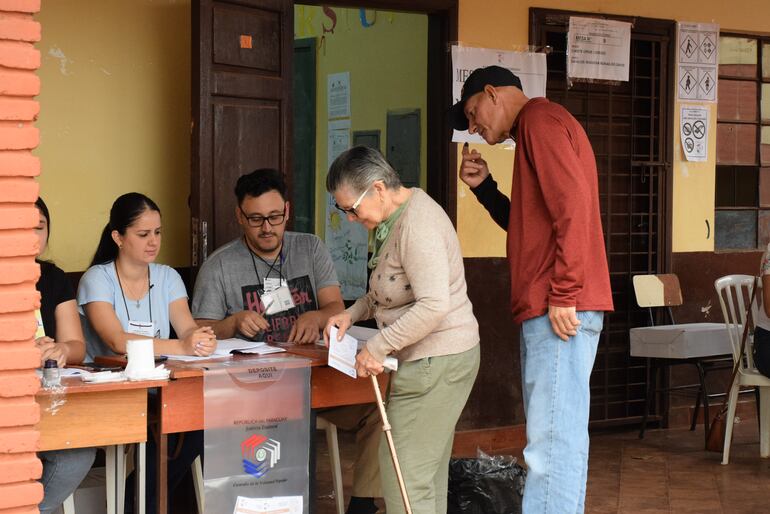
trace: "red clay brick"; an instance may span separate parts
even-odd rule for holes
[[[40,175],[40,162],[39,158],[33,155],[26,149],[21,151],[4,151],[0,152],[0,176],[12,176],[33,177]],[[0,76],[0,81],[3,79]]]
[[[0,41],[0,65],[9,68],[35,70],[39,68],[41,60],[39,51],[30,43],[14,41]]]
[[[37,147],[39,143],[39,130],[32,126],[13,127],[5,126],[0,126],[0,150],[22,150],[33,149]]]
[[[28,512],[37,512],[37,506],[43,498],[43,488],[41,483],[36,481],[30,481],[26,482],[21,482],[13,484],[4,484],[0,485],[0,509],[8,509],[25,507],[32,504],[36,509]],[[20,513],[29,511],[23,510],[3,512],[3,514],[10,514],[10,512]]]
[[[42,470],[42,464],[34,452],[29,453],[15,454],[0,454],[0,484],[4,484],[30,480],[35,480],[40,478]]]
[[[0,260],[0,285],[11,284],[18,284],[24,282],[36,283],[40,275],[40,267],[32,258],[26,257],[25,258],[5,259]]]
[[[26,343],[34,337],[34,329],[36,325],[35,317],[32,311],[13,314],[4,314],[0,315],[0,341],[11,342],[19,342]],[[2,360],[0,360],[0,366],[2,366]],[[2,348],[8,348],[6,345]]]
[[[25,229],[35,228],[39,222],[39,213],[36,207],[32,204],[26,205],[16,205],[10,204],[4,205],[0,204],[0,229]]]
[[[18,121],[32,121],[36,120],[40,110],[38,102],[34,100],[21,98],[0,98],[0,119],[5,120]]]
[[[40,306],[39,294],[32,283],[31,287],[20,285],[8,286],[0,288],[0,313],[19,313],[27,311],[33,311]]]
[[[18,230],[0,230],[0,257],[32,256],[36,255],[39,242],[34,232],[27,230],[16,229]]]
[[[32,71],[8,70],[0,70],[0,94],[12,96],[37,96],[40,92],[40,78]]]
[[[0,426],[13,427],[19,427],[36,424],[40,418],[40,413],[38,404],[34,400],[34,396],[12,398],[10,399],[0,398]]]
[[[0,39],[23,41],[30,42],[36,42],[40,40],[41,32],[41,27],[39,23],[27,16],[18,16],[0,15]]]
[[[40,11],[41,0],[0,0],[0,11],[31,13],[36,13]]]
[[[40,380],[35,372],[31,370],[20,370],[18,371],[7,371],[0,374],[0,397],[5,398],[11,398],[36,394],[40,386]]]
[[[34,203],[38,197],[39,193],[39,183],[30,177],[4,177],[0,176],[0,203],[5,202],[25,202]]]
[[[26,341],[0,341],[0,345],[3,357],[0,361],[0,371],[13,370],[22,370],[33,369],[39,367],[41,362],[41,356],[40,352],[34,345],[32,338],[34,335],[34,327],[37,325],[33,325],[31,332],[27,330],[31,335]]]
[[[4,428],[0,429],[0,453],[18,453],[36,451],[38,447],[40,433],[31,427],[24,427],[22,428]]]

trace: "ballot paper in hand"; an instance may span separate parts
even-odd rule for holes
[[[358,341],[346,333],[341,340],[338,340],[338,327],[332,326],[329,333],[329,342],[328,365],[344,373],[353,378],[357,378],[357,374],[355,368],[355,360],[357,349]]]

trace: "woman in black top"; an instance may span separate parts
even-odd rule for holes
[[[41,294],[41,306],[38,319],[39,325],[41,320],[45,335],[36,336],[36,345],[40,350],[43,364],[47,359],[55,359],[61,368],[66,364],[76,364],[81,362],[85,354],[85,345],[73,289],[62,270],[50,262],[37,260],[41,267],[41,275],[36,285],[37,289]],[[44,497],[39,506],[41,514],[53,513],[79,485],[90,469],[95,457],[95,448],[78,448],[74,449],[40,452],[39,456],[43,464],[43,471],[41,479],[44,489]],[[50,229],[50,217],[48,209],[42,199],[38,199],[36,203],[39,213],[39,223],[36,229],[39,240],[38,257],[46,250]]]
[[[42,363],[49,359],[56,360],[60,368],[67,364],[80,364],[85,356],[85,344],[73,288],[62,270],[53,263],[37,259],[41,269],[41,275],[36,285],[37,290],[41,293],[41,304],[40,313],[45,335],[36,338],[36,344],[41,351]],[[38,257],[46,251],[50,229],[50,215],[46,205],[40,197],[36,203],[39,213],[39,223],[36,230],[39,241]]]

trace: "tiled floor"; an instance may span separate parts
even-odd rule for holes
[[[759,456],[757,423],[752,420],[736,425],[730,465],[720,466],[721,454],[702,451],[703,433],[684,430],[649,430],[644,440],[638,440],[636,431],[593,433],[592,441],[586,513],[594,514],[646,514],[650,513],[745,514],[770,513],[770,459],[762,460]],[[316,504],[318,514],[335,514],[328,457],[323,438],[319,437],[317,450],[318,466],[317,474],[318,482]],[[346,499],[350,492],[353,440],[347,435],[341,434],[341,448]]]

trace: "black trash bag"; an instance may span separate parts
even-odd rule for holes
[[[478,451],[478,458],[451,459],[449,466],[448,503],[447,514],[522,514],[522,499],[527,471],[519,465],[516,459],[510,456],[490,456]]]

